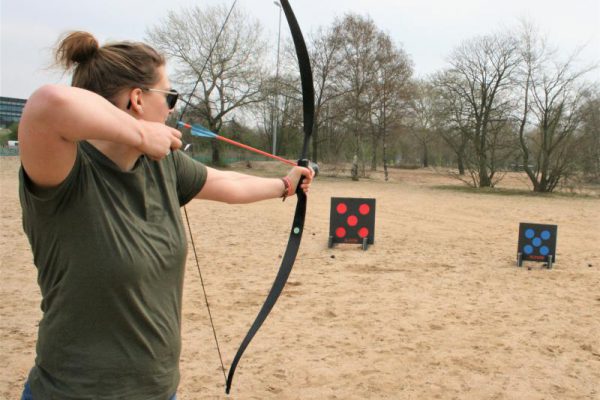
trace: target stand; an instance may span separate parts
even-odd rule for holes
[[[520,223],[519,228],[519,232],[517,256],[517,266],[521,268],[524,261],[544,262],[549,270],[556,261],[557,225],[549,225],[529,223]]]
[[[335,244],[340,243],[361,244],[363,250],[367,250],[369,244],[374,244],[375,212],[376,200],[367,198],[339,198],[331,197],[330,224],[330,229],[328,247],[332,248]]]

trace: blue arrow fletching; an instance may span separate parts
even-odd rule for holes
[[[191,130],[191,134],[194,136],[200,137],[211,138],[216,138],[216,134],[207,130],[201,128],[193,127]]]
[[[201,125],[196,124],[192,126],[191,130],[191,134],[194,136],[208,138],[216,138],[217,136],[216,134],[210,131]],[[182,122],[178,122],[178,124],[181,128],[181,126],[185,127],[189,127],[190,126]]]
[[[201,125],[197,124],[194,124],[194,125],[190,127],[190,125],[181,121],[178,121],[177,124],[179,127],[190,128],[191,130],[191,134],[194,136],[211,138],[215,138],[217,135]]]

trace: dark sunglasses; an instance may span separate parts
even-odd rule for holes
[[[166,90],[150,88],[146,88],[142,87],[141,90],[146,91],[154,92],[165,93],[167,94],[166,98],[166,102],[169,108],[169,109],[173,109],[175,106],[178,100],[179,93],[175,90],[174,89]],[[127,106],[127,109],[130,109],[131,105],[131,101],[130,100]]]

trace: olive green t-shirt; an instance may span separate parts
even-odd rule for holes
[[[74,167],[64,182],[52,190],[35,190],[24,170],[20,170],[20,197],[23,215],[23,226],[31,245],[41,290],[43,316],[39,325],[36,361],[28,379],[35,399],[89,399],[166,400],[175,392],[179,381],[180,331],[182,291],[187,244],[179,207],[190,201],[200,190],[206,181],[206,167],[177,150],[158,163],[142,156],[131,171],[124,172],[88,142],[80,142]]]

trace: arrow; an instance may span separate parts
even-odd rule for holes
[[[200,125],[192,125],[179,121],[178,124],[181,127],[190,128],[193,136],[216,139],[220,140],[225,142],[245,149],[279,161],[293,166],[299,165],[295,162],[263,151],[247,145],[240,143],[228,138],[224,137],[212,132]]]

